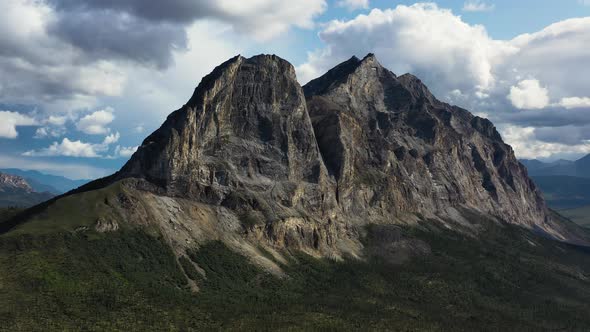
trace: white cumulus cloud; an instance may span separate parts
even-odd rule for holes
[[[96,150],[96,146],[92,144],[83,142],[79,140],[73,141],[65,138],[60,142],[55,142],[48,147],[44,149],[38,151],[32,150],[24,153],[22,155],[31,157],[36,156],[57,156],[80,157],[92,158],[93,157],[100,157]]]
[[[104,142],[103,140],[103,145],[107,145],[107,146],[115,143],[119,141],[120,137],[120,136],[119,132],[116,132],[105,137]]]
[[[99,135],[108,133],[111,130],[105,126],[109,125],[115,119],[114,112],[113,108],[107,107],[107,108],[94,112],[81,118],[76,125],[76,128],[80,131],[90,135]]]
[[[31,157],[46,156],[64,156],[71,157],[94,158],[108,158],[103,154],[109,150],[109,146],[119,141],[120,135],[117,131],[117,133],[111,134],[105,137],[102,143],[97,144],[93,143],[84,142],[80,140],[71,140],[66,137],[60,142],[53,142],[49,147],[38,150],[31,150],[23,153],[23,156]]]
[[[125,147],[121,146],[117,146],[115,150],[115,158],[119,157],[124,158],[128,158],[132,156],[137,150],[139,146]]]
[[[508,98],[511,102],[513,106],[519,109],[542,109],[549,105],[549,91],[544,87],[542,87],[539,81],[534,79],[527,79],[519,82],[516,86],[511,86]]]
[[[566,109],[581,108],[590,108],[590,98],[586,97],[566,97],[561,99],[561,100],[558,105],[565,107]]]
[[[450,10],[440,8],[434,3],[420,3],[410,6],[400,5],[393,9],[373,9],[368,15],[360,15],[349,21],[332,20],[320,33],[321,39],[326,43],[327,47],[310,54],[307,63],[298,67],[300,79],[304,82],[316,77],[330,68],[354,54],[361,56],[370,52],[375,53],[384,65],[399,74],[411,72],[432,84],[434,90],[451,91],[457,89],[462,91],[487,89],[495,83],[493,68],[497,58],[518,51],[506,43],[491,39],[483,26],[466,24]]]

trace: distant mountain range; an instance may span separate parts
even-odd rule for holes
[[[565,160],[561,159],[553,162],[543,162],[536,159],[524,159],[520,161],[527,167],[530,176],[552,176],[557,175],[581,177],[586,178],[590,178],[590,154],[576,161]]]
[[[55,196],[55,195],[47,191],[41,192],[36,191],[25,179],[19,176],[4,173],[0,173],[0,207],[28,207],[45,201]]]
[[[55,194],[61,194],[77,188],[89,182],[91,180],[73,180],[65,177],[45,174],[37,171],[17,169],[12,168],[10,169],[0,169],[0,172],[7,174],[15,175],[24,178],[29,185],[37,192],[49,192]]]
[[[590,225],[590,154],[576,161],[563,160],[559,160],[552,162],[544,162],[537,160],[520,160],[527,168],[530,176],[543,193],[544,197],[551,208],[558,210],[560,214],[566,216],[581,225]]]

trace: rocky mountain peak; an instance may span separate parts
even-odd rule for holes
[[[19,176],[12,175],[3,173],[0,173],[0,190],[1,192],[18,190],[29,193],[34,192],[33,188],[29,185],[25,179]]]
[[[438,101],[417,77],[407,74],[399,77],[379,64],[373,54],[360,59],[353,57],[302,87],[297,82],[293,66],[277,56],[234,57],[216,68],[202,80],[187,104],[171,114],[160,128],[148,136],[126,165],[114,176],[87,186],[79,191],[93,190],[118,181],[124,182],[131,194],[107,200],[115,213],[138,223],[150,220],[163,230],[178,247],[187,248],[192,240],[221,239],[254,255],[258,244],[273,248],[295,248],[330,257],[357,256],[362,252],[361,236],[367,224],[433,223],[477,234],[480,220],[513,223],[565,241],[579,241],[577,236],[552,219],[543,199],[509,146],[504,143],[491,122],[474,116],[467,111]]]
[[[118,177],[140,177],[165,188],[169,194],[194,197],[218,204],[226,200],[231,193],[246,187],[250,189],[255,187],[265,191],[280,183],[297,188],[307,183],[318,185],[326,171],[321,161],[303,93],[296,79],[294,67],[288,62],[274,55],[259,55],[249,58],[237,56],[219,66],[203,79],[188,103],[168,117],[163,126],[146,139],[135,154],[119,173]]]

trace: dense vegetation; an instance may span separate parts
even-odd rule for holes
[[[360,329],[400,329],[412,331],[521,329],[534,331],[551,330],[583,331],[590,329],[590,280],[590,255],[576,248],[542,239],[517,228],[490,226],[480,240],[441,230],[433,232],[416,229],[402,229],[404,236],[422,239],[430,244],[433,253],[415,258],[401,265],[391,265],[378,258],[361,261],[351,259],[340,262],[316,259],[297,252],[290,253],[291,262],[283,267],[289,278],[278,279],[247,263],[245,259],[218,242],[212,242],[188,253],[179,263],[169,248],[158,238],[138,230],[125,230],[108,234],[89,232],[28,235],[7,233],[0,237],[0,320],[3,329],[9,331],[84,330],[171,330],[182,331],[208,329],[316,329],[337,330]],[[200,291],[194,294],[188,286],[186,275],[198,283]],[[206,278],[194,268],[194,262],[205,272]]]

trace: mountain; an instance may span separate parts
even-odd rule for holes
[[[544,162],[537,160],[520,160],[528,168],[529,175],[534,176],[552,176],[556,175],[581,177],[586,178],[590,178],[590,155],[588,155],[576,161],[563,160],[559,160],[552,162]]]
[[[31,331],[46,325],[56,330],[98,329],[171,330],[391,329],[408,330],[582,330],[589,326],[590,264],[588,232],[549,210],[542,196],[490,121],[437,100],[419,79],[409,74],[396,77],[370,54],[362,59],[353,57],[301,88],[291,64],[276,56],[233,57],[204,77],[187,103],[169,115],[161,127],[148,137],[121,170],[0,223],[0,315],[8,327]]]
[[[64,193],[81,186],[91,181],[92,180],[73,180],[60,176],[50,175],[39,172],[38,171],[17,169],[12,168],[10,169],[0,169],[0,172],[20,176],[24,178],[31,186],[35,191],[42,192],[50,192],[56,194]]]
[[[28,207],[46,201],[54,196],[54,195],[48,192],[38,192],[22,177],[1,173],[0,174],[0,207]]]
[[[167,198],[159,204],[177,205],[180,210],[190,211],[184,199],[206,204],[211,212],[204,216],[171,214],[169,209],[164,209],[165,219],[181,224],[192,223],[192,231],[187,231],[177,245],[185,247],[184,238],[193,238],[202,226],[193,220],[204,219],[219,225],[239,225],[238,221],[256,219],[259,223],[246,227],[250,238],[263,239],[274,246],[303,249],[329,256],[358,255],[361,245],[358,234],[349,231],[370,223],[401,223],[423,219],[454,223],[469,228],[468,216],[475,214],[523,226],[557,238],[578,242],[577,236],[553,221],[543,199],[509,146],[505,144],[490,121],[472,115],[467,111],[438,101],[417,78],[409,74],[398,77],[380,65],[372,54],[362,59],[354,57],[301,88],[289,63],[275,56],[259,56],[248,59],[239,56],[226,62],[205,77],[187,104],[170,115],[162,126],[145,140],[126,165],[112,177],[90,184],[87,190],[128,179],[135,179],[129,187],[142,190],[132,195],[131,201],[150,193],[150,199]],[[126,209],[126,220],[143,219],[148,211]],[[216,227],[216,231],[225,234],[227,230]]]

